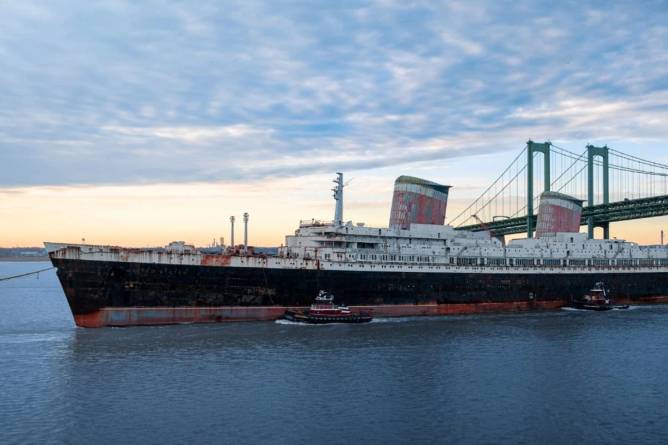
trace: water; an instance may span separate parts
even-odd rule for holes
[[[668,306],[650,306],[605,313],[559,311],[547,313],[514,314],[378,320],[366,325],[305,326],[280,323],[248,323],[100,329],[76,329],[53,271],[39,276],[0,283],[0,444],[27,443],[158,443],[376,443],[380,444],[403,443],[665,443],[668,436],[666,417],[668,394]],[[42,263],[0,263],[0,277],[45,267]]]

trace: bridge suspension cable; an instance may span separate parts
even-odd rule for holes
[[[459,226],[466,222],[473,214],[477,214],[477,209],[482,209],[488,205],[515,180],[517,179],[522,172],[526,169],[526,164],[521,168],[516,169],[516,173],[505,183],[499,192],[497,192],[492,196],[487,198],[485,202],[481,204],[481,202],[490,191],[495,190],[495,188],[505,176],[508,173],[512,171],[513,167],[517,166],[519,161],[526,151],[526,145],[523,150],[517,155],[509,165],[494,182],[483,191],[482,194],[450,221],[450,224],[454,226]],[[460,218],[467,216],[463,220]],[[457,221],[460,221],[459,225],[457,225]]]
[[[604,196],[611,202],[645,198],[668,194],[668,165],[644,159],[609,147],[593,148],[599,150],[592,159],[589,154],[590,145],[581,153],[576,153],[552,143],[547,143],[550,149],[543,152],[543,156],[549,155],[550,159],[544,162],[545,168],[550,167],[550,172],[541,171],[541,162],[534,169],[539,187],[535,190],[547,189],[568,194],[584,201],[591,199],[588,188],[592,187],[594,202],[601,202]],[[498,217],[511,218],[523,216],[527,213],[527,172],[526,152],[529,147],[525,146],[497,179],[488,187],[469,205],[450,221],[451,225],[459,227],[469,224],[478,219],[484,222],[492,222]],[[531,197],[535,209],[541,194],[537,193]],[[605,162],[599,158],[601,151],[606,155]],[[603,180],[607,177],[607,184],[603,187]],[[545,183],[550,178],[555,178],[549,181],[549,188]],[[534,157],[539,153],[533,152]],[[603,171],[607,167],[607,174]]]

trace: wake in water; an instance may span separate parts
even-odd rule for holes
[[[443,316],[406,316],[402,317],[385,317],[375,318],[369,323],[403,323],[417,321],[433,321],[442,320],[448,318]]]
[[[582,309],[565,306],[561,308],[562,311],[583,312],[608,312],[606,311],[598,311],[586,309]],[[638,308],[638,306],[633,306],[629,305],[628,307],[613,307],[612,311],[618,311],[622,310],[626,311],[630,310],[634,310]]]
[[[445,319],[451,319],[458,318],[458,316],[450,316],[446,317],[440,316],[408,316],[404,317],[382,317],[373,319],[368,323],[372,324],[395,323],[405,323],[419,321],[441,321]],[[279,319],[274,321],[276,324],[285,325],[314,326],[348,325],[351,323],[328,323],[316,324],[296,322],[284,319]]]
[[[284,319],[278,319],[273,323],[283,325],[306,326],[330,326],[339,325],[348,326],[357,325],[355,326],[362,325],[359,323],[344,323],[340,322],[322,323],[309,323],[297,322]],[[370,323],[378,322],[374,318]]]
[[[304,326],[327,326],[332,324],[320,324],[304,323],[292,321],[284,319],[279,319],[274,321],[277,324],[283,325]]]

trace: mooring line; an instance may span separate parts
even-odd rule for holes
[[[4,281],[22,277],[31,275],[36,274],[54,269],[56,268],[52,266],[52,267],[47,268],[39,270],[21,274],[13,276],[4,277],[0,277],[0,281]]]

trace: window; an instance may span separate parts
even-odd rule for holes
[[[491,266],[504,266],[506,265],[506,261],[505,258],[488,258],[487,260],[487,264]]]
[[[521,259],[515,259],[515,265],[518,266],[525,266],[523,267],[530,266],[535,266],[534,259],[529,259],[523,258]]]
[[[457,265],[464,266],[470,266],[477,265],[477,258],[457,258]]]

